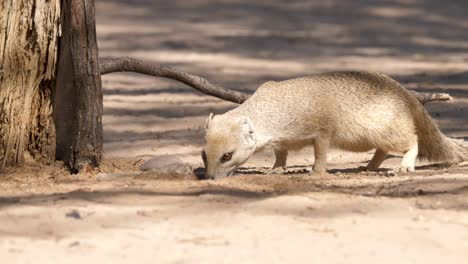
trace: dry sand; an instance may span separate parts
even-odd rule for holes
[[[209,112],[223,113],[236,105],[203,95],[177,82],[131,74],[103,75],[104,101],[105,162],[99,171],[88,170],[78,176],[71,176],[58,166],[42,167],[32,164],[22,168],[10,169],[0,182],[0,259],[2,263],[81,263],[85,262],[147,263],[465,263],[468,258],[468,167],[464,165],[446,169],[420,165],[416,173],[389,177],[377,173],[363,174],[354,170],[370,159],[371,153],[358,154],[334,151],[330,157],[330,174],[316,175],[299,172],[314,162],[310,148],[292,155],[288,162],[292,174],[268,176],[263,167],[272,165],[272,153],[268,151],[256,155],[237,176],[217,181],[199,181],[186,178],[156,175],[145,177],[133,177],[139,166],[148,157],[175,154],[195,167],[202,165],[199,154],[203,141],[203,127]],[[322,71],[339,70],[370,70],[389,74],[409,88],[424,91],[450,93],[456,100],[451,103],[433,103],[427,108],[445,133],[453,137],[468,138],[468,3],[464,1],[409,0],[389,1],[349,1],[327,0],[260,1],[228,0],[158,1],[98,0],[97,4],[97,29],[101,57],[130,56],[173,66],[233,89],[250,92],[267,80],[280,80]],[[126,172],[130,176],[107,180],[97,180],[98,173]],[[397,165],[400,158],[392,155],[383,165],[386,170]]]

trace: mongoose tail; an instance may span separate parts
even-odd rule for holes
[[[419,148],[418,157],[419,159],[433,162],[438,162],[450,164],[457,164],[468,159],[468,144],[462,140],[450,138],[444,135],[439,129],[424,107],[420,105],[411,108],[414,109],[413,116],[417,131]]]

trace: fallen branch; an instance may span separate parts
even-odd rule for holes
[[[240,104],[247,100],[250,95],[240,92],[234,91],[218,86],[212,84],[204,78],[180,71],[168,66],[163,66],[127,57],[112,59],[100,63],[100,69],[101,75],[114,72],[135,72],[152,76],[173,79],[181,82],[198,90],[203,93],[225,100]]]
[[[436,101],[450,101],[454,99],[448,94],[446,93],[434,93],[418,92],[412,91],[416,96],[417,98],[423,105],[429,102]]]
[[[159,77],[167,78],[179,81],[198,90],[203,93],[209,95],[225,100],[240,104],[247,100],[251,95],[244,93],[227,89],[223,87],[212,84],[204,78],[181,71],[171,67],[159,65],[144,61],[127,57],[121,57],[123,58],[110,59],[100,63],[100,69],[101,75],[116,72],[134,72]],[[423,93],[413,91],[419,101],[423,104],[435,101],[448,101],[453,99],[449,94],[443,93]]]

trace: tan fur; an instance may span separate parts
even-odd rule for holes
[[[444,136],[415,96],[404,88],[396,81],[383,74],[362,72],[336,72],[319,74],[280,82],[266,82],[246,102],[235,109],[210,119],[207,126],[206,140],[207,144],[205,150],[209,177],[225,176],[251,156],[254,150],[269,146],[273,147],[277,156],[275,167],[285,167],[287,150],[298,149],[308,145],[314,145],[316,160],[314,170],[318,172],[324,172],[326,168],[326,158],[329,147],[335,147],[346,150],[360,152],[379,149],[367,168],[376,170],[388,152],[405,153],[402,163],[402,171],[413,171],[416,156],[430,161],[456,163],[466,159],[467,144]],[[244,144],[241,125],[250,122],[255,145]],[[233,161],[220,164],[219,159],[225,152],[233,152]],[[223,173],[216,173],[217,169]]]

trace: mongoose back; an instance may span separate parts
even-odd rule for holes
[[[271,81],[261,85],[249,99],[238,107],[224,114],[208,117],[206,129],[206,145],[202,153],[202,157],[205,163],[207,178],[217,178],[230,175],[236,168],[248,160],[255,151],[268,146],[274,148],[276,159],[273,169],[285,168],[288,150],[299,149],[307,145],[314,145],[315,158],[314,171],[319,173],[326,172],[327,154],[330,147],[359,152],[377,149],[366,169],[376,170],[390,151],[404,154],[399,171],[414,171],[416,158],[435,162],[456,163],[466,159],[468,151],[467,144],[460,140],[451,139],[443,135],[414,94],[402,87],[398,82],[383,74],[363,72],[334,72],[318,74],[279,82]]]

